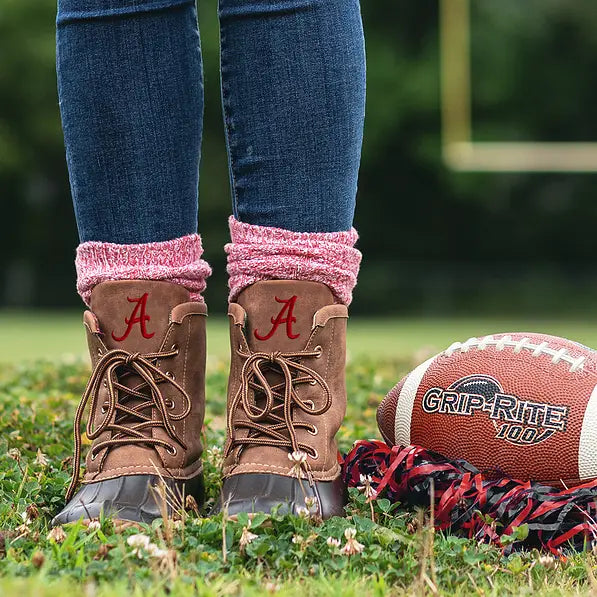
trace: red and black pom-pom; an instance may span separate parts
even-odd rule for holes
[[[487,479],[471,464],[462,460],[451,460],[418,446],[390,447],[381,441],[357,441],[344,461],[343,469],[345,481],[349,487],[361,486],[360,475],[371,475],[373,488],[393,502],[399,501],[411,505],[428,505],[433,484],[436,527],[440,530],[449,530],[481,541],[493,543],[505,549],[500,537],[511,534],[516,527],[528,525],[528,536],[518,547],[532,547],[545,548],[558,555],[566,548],[582,550],[597,543],[597,480],[568,489],[561,490],[532,482],[525,482],[508,479]]]

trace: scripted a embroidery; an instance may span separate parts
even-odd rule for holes
[[[111,335],[114,340],[119,342],[125,340],[129,335],[134,325],[138,323],[141,328],[141,333],[144,338],[149,339],[155,335],[155,332],[149,333],[146,328],[146,322],[150,321],[150,316],[146,314],[146,306],[148,295],[148,293],[144,293],[140,298],[133,298],[127,297],[127,300],[131,303],[136,303],[129,319],[125,317],[125,322],[127,328],[123,335],[119,337],[116,336],[113,331]]]
[[[272,327],[268,334],[264,336],[260,335],[257,330],[254,331],[254,335],[258,340],[265,341],[272,337],[280,325],[286,324],[286,334],[289,339],[295,339],[299,337],[301,333],[293,334],[292,324],[297,322],[293,314],[294,307],[298,298],[296,295],[286,300],[275,297],[275,300],[279,303],[284,305],[276,317],[271,318]]]

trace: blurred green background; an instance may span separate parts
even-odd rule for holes
[[[481,317],[516,323],[532,318],[549,322],[564,318],[590,321],[597,294],[597,270],[595,264],[597,210],[595,174],[451,172],[441,158],[439,13],[437,0],[362,0],[368,59],[368,105],[356,220],[364,261],[351,312],[359,316],[390,316],[425,318]],[[0,192],[4,223],[0,241],[0,333],[5,341],[19,333],[6,309],[19,310],[16,321],[35,321],[27,309],[77,309],[81,304],[75,292],[73,260],[77,239],[70,197],[56,93],[54,43],[55,0],[0,0]],[[502,141],[597,141],[597,81],[597,6],[593,0],[471,0],[472,111],[474,139]],[[216,0],[200,0],[199,11],[205,70],[206,106],[200,189],[200,228],[206,244],[206,257],[215,269],[206,295],[212,312],[225,310],[226,284],[223,245],[227,240],[226,218],[230,211],[227,164],[220,107],[217,9]]]

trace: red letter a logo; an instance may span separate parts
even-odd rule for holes
[[[141,333],[144,338],[149,339],[153,337],[155,333],[148,333],[146,329],[146,322],[150,320],[150,316],[146,315],[145,311],[148,293],[144,293],[140,298],[131,298],[127,297],[127,300],[132,303],[136,303],[130,318],[125,318],[125,324],[128,326],[124,334],[120,337],[115,336],[114,332],[111,333],[113,339],[119,342],[125,340],[131,332],[133,325],[139,323],[141,327]],[[140,315],[137,314],[140,310]]]
[[[271,317],[272,328],[266,336],[261,336],[255,329],[254,334],[257,339],[263,341],[271,338],[279,326],[284,323],[286,324],[286,331],[288,338],[293,339],[299,338],[300,334],[292,334],[292,324],[297,321],[293,314],[293,310],[298,297],[293,295],[290,299],[284,300],[275,297],[275,301],[284,305],[276,317]]]

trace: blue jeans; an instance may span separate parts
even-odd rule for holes
[[[202,63],[195,0],[59,0],[57,19],[57,65],[59,97],[72,194],[81,242],[93,240],[126,244],[166,240],[197,232],[198,183],[203,107]],[[353,220],[362,137],[365,93],[365,58],[359,0],[220,0],[222,101],[229,159],[234,215],[243,222],[306,232],[330,232],[350,229]]]

